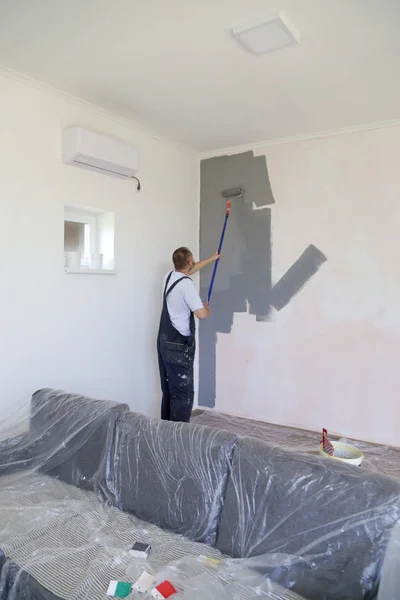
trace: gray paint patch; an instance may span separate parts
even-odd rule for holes
[[[309,245],[298,259],[279,281],[275,284],[271,292],[270,301],[272,306],[278,311],[285,307],[290,301],[304,286],[309,280],[319,269],[327,259],[325,255],[313,245]]]
[[[256,207],[273,205],[275,201],[272,192],[265,157],[254,157],[252,152],[214,158],[201,161],[200,233],[200,255],[209,254],[217,247],[225,215],[225,199],[221,197],[221,191],[229,188],[240,187],[244,189],[243,199],[233,200],[223,248],[224,257],[219,267],[211,300],[211,317],[201,322],[199,329],[199,366],[200,370],[199,393],[199,405],[215,407],[216,383],[216,350],[217,332],[231,333],[234,312],[246,312],[248,302],[250,314],[255,315],[257,321],[271,321],[271,306],[279,310],[288,304],[291,298],[300,290],[326,259],[315,246],[310,246],[279,281],[276,288],[272,286],[271,209],[253,210],[253,203]],[[206,298],[211,276],[210,271],[200,273],[200,286],[202,298]]]

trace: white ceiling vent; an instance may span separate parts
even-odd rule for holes
[[[245,49],[255,55],[260,55],[281,49],[298,43],[298,34],[288,25],[284,16],[281,12],[278,17],[272,18],[261,23],[260,22],[232,29],[231,33]]]

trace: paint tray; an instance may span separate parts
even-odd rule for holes
[[[363,461],[364,457],[362,452],[358,448],[346,443],[338,441],[330,441],[327,436],[327,432],[324,428],[323,433],[323,437],[320,443],[319,452],[322,456],[336,460],[340,460],[348,464],[359,466]]]

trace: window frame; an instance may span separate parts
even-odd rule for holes
[[[74,211],[69,209],[64,211],[64,223],[66,221],[79,223],[85,225],[84,240],[84,254],[82,255],[82,259],[89,262],[91,255],[96,254],[97,242],[97,216],[92,213],[83,211]],[[65,251],[65,241],[64,243],[64,253]]]

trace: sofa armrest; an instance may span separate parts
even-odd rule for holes
[[[0,441],[0,476],[7,475],[24,470],[35,467],[37,462],[37,457],[41,455],[39,449],[42,441],[38,438],[35,439],[29,432],[12,437]]]

